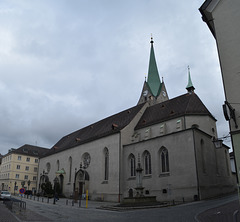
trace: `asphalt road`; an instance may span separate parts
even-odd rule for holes
[[[100,205],[113,204],[109,203],[89,201],[88,208],[83,207],[87,204],[83,201],[82,203],[82,207],[67,205],[66,207],[66,200],[60,199],[56,204],[48,203],[40,201],[35,201],[27,199],[23,199],[27,205],[27,210],[20,212],[15,212],[16,216],[22,221],[48,221],[71,222],[97,221],[112,222],[147,222],[176,222],[191,222],[198,221],[196,217],[200,213],[212,208],[228,203],[232,201],[237,200],[237,195],[233,195],[229,196],[216,199],[196,202],[169,207],[158,208],[144,209],[138,210],[130,209],[126,211],[117,211],[97,209]]]

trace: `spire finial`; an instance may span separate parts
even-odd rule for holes
[[[152,33],[151,34],[151,39],[150,43],[153,44],[154,43]]]

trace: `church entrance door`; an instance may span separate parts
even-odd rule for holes
[[[75,180],[75,188],[74,192],[78,191],[78,196],[82,198],[83,196],[85,199],[86,190],[88,190],[89,184],[89,176],[87,172],[87,171],[80,170],[76,173]]]

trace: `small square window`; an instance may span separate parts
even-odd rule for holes
[[[38,159],[35,159],[35,163],[38,163]]]
[[[35,176],[33,176],[33,181],[36,181],[37,179],[37,177]]]
[[[20,169],[20,165],[17,165],[17,169]]]
[[[24,179],[27,180],[28,179],[28,175],[25,175]]]
[[[29,166],[26,166],[25,169],[27,172],[29,170]]]
[[[21,160],[21,156],[18,156],[18,160]]]
[[[27,157],[26,160],[28,162],[30,162],[30,157]]]
[[[37,172],[38,170],[38,168],[36,167],[34,167],[34,172]]]

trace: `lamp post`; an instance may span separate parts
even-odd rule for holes
[[[80,164],[80,168],[79,173],[80,173],[79,178],[80,176],[79,180],[80,178],[79,183],[79,192],[80,190],[79,195],[79,207],[81,206],[82,194],[84,193],[85,187],[85,171],[86,167],[82,165],[82,161]]]
[[[78,192],[76,188],[76,180],[77,172],[77,168],[75,168],[75,175],[74,180],[74,184],[73,188],[74,186],[73,192],[74,198],[74,202],[77,203],[78,196]]]
[[[56,202],[56,185],[58,181],[57,175],[54,180],[54,199],[53,204],[57,203]]]
[[[15,194],[16,186],[17,182],[15,180],[14,187],[14,196]]]
[[[28,185],[28,191],[29,189],[29,185],[30,187],[31,181],[29,179],[27,183]]]
[[[24,188],[25,182],[26,181],[23,181],[21,182],[22,188]]]

